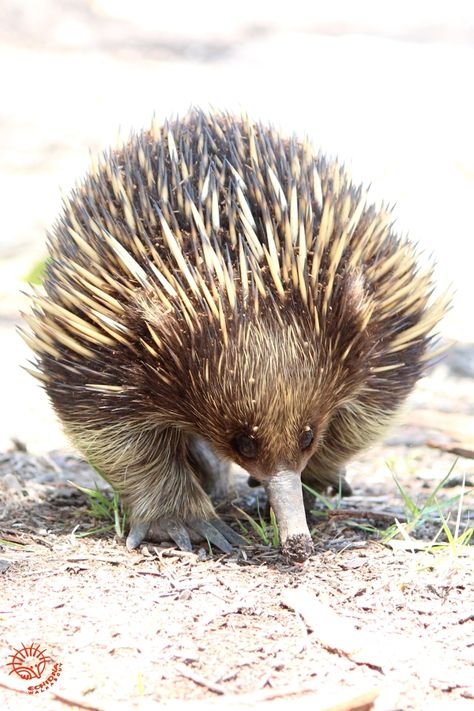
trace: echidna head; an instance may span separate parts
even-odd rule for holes
[[[217,341],[208,343],[204,354],[196,352],[187,400],[187,404],[198,433],[209,442],[218,453],[238,463],[262,483],[279,471],[288,470],[300,472],[315,449],[325,427],[328,415],[328,401],[322,392],[325,380],[314,343],[305,339],[290,326],[281,327],[275,324],[251,321],[241,324],[225,345]]]
[[[207,339],[204,347],[196,348],[190,365],[187,392],[184,399],[187,415],[195,431],[208,442],[217,453],[239,464],[265,486],[278,521],[282,541],[290,537],[292,547],[296,536],[304,540],[304,545],[310,545],[301,492],[301,473],[323,437],[332,413],[344,396],[344,390],[335,384],[335,373],[328,365],[329,357],[315,339],[313,326],[304,322],[283,324],[261,317],[258,321],[242,319],[229,333],[227,345],[218,339]]]

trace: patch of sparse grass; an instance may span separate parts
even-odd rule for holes
[[[9,539],[0,538],[0,546],[2,546],[16,550],[28,550],[28,546],[25,544],[17,543],[13,541],[7,540]]]
[[[335,502],[330,501],[327,497],[316,491],[307,485],[303,483],[302,485],[304,490],[311,494],[318,502],[322,504],[327,511],[310,510],[312,511],[310,512],[316,516],[326,516],[328,511],[333,511],[340,507],[340,502],[337,498]]]
[[[412,499],[393,473],[394,479],[404,502],[408,520],[404,524],[397,521],[385,531],[382,537],[382,542],[389,545],[393,548],[423,552],[429,556],[429,561],[420,567],[443,567],[449,571],[457,567],[464,565],[462,559],[468,558],[474,561],[474,548],[470,542],[474,535],[474,526],[462,525],[463,511],[466,497],[472,491],[466,491],[464,477],[460,494],[442,501],[438,500],[437,496],[439,491],[450,477],[457,461],[455,460],[447,475],[438,483],[421,507]],[[428,541],[416,538],[411,534],[423,524],[428,522],[440,524],[434,536]],[[457,504],[456,519],[453,526],[449,523],[452,515],[451,508]],[[470,562],[471,573],[473,569]]]
[[[257,518],[253,517],[242,509],[236,507],[239,512],[250,525],[251,529],[263,543],[265,545],[276,547],[280,546],[280,540],[278,528],[275,515],[272,509],[270,509],[270,522],[265,521],[264,517],[257,501]],[[249,530],[239,521],[240,526],[244,536],[248,536]]]
[[[445,537],[446,541],[439,542],[435,539],[429,552],[447,552],[452,560],[461,557],[468,556],[474,559],[474,548],[470,541],[474,535],[474,526],[465,527],[462,531],[462,514],[464,502],[464,497],[470,493],[465,491],[465,477],[464,475],[461,494],[459,496],[456,518],[453,531],[449,524],[450,513],[446,518],[440,508],[438,513],[442,523],[439,533],[443,533]]]
[[[388,467],[403,501],[407,520],[403,523],[398,522],[387,528],[382,537],[382,542],[386,543],[396,536],[401,534],[401,529],[408,535],[413,533],[425,523],[435,521],[441,511],[451,508],[457,504],[462,494],[452,497],[441,502],[437,498],[440,491],[449,479],[456,465],[457,460],[455,460],[447,473],[436,485],[422,505],[419,505],[409,494],[407,490],[403,487],[396,474],[391,463],[387,462]]]
[[[405,548],[409,550],[422,550],[432,553],[450,550],[452,557],[459,555],[474,555],[474,547],[469,544],[474,535],[474,527],[465,527],[461,530],[463,502],[468,494],[463,487],[461,494],[440,501],[438,497],[440,491],[451,476],[457,461],[456,459],[448,472],[435,486],[422,505],[413,499],[403,486],[395,473],[394,461],[386,461],[404,504],[406,519],[402,522],[395,518],[395,523],[382,530],[371,524],[354,520],[348,510],[346,518],[342,516],[341,491],[334,501],[326,497],[304,484],[303,487],[323,506],[323,510],[311,510],[313,516],[328,519],[339,510],[338,520],[344,520],[345,524],[376,536],[383,544],[389,544],[394,548]],[[439,524],[439,528],[435,536],[429,541],[414,538],[413,534],[421,529],[424,524]],[[457,504],[457,515],[454,529],[450,524],[450,513],[445,517],[445,512],[450,510]],[[403,466],[404,471],[416,472],[410,467],[404,461]],[[316,534],[316,529],[312,529],[312,535]],[[366,517],[371,518],[368,511]]]
[[[273,510],[274,509],[270,509],[270,526],[272,533],[272,538],[271,543],[273,547],[278,547],[280,544],[280,540],[279,531],[277,523],[275,514]]]
[[[311,514],[316,518],[328,519],[330,516],[330,512],[333,512],[341,510],[342,494],[342,480],[339,486],[339,490],[334,500],[332,501],[327,497],[316,491],[306,484],[302,484],[303,488],[317,500],[324,507],[323,510],[311,509]],[[351,527],[360,529],[367,533],[374,534],[379,534],[379,530],[369,524],[362,524],[355,521],[348,515],[347,519],[344,519],[346,524],[350,525]],[[318,529],[314,528],[310,531],[312,537],[316,535]]]
[[[68,482],[88,497],[89,513],[92,518],[96,520],[110,522],[103,526],[79,533],[74,533],[78,537],[84,537],[95,534],[113,531],[120,538],[124,538],[125,529],[127,518],[126,512],[122,507],[118,493],[114,492],[111,496],[97,488],[93,489],[81,486],[72,482]]]
[[[343,501],[342,488],[343,479],[340,479],[337,493],[333,500],[316,491],[308,485],[303,482],[302,485],[303,489],[313,496],[327,511],[311,510],[311,513],[317,517],[326,516],[328,511],[336,511],[341,509],[342,499]]]
[[[440,543],[437,547],[449,548],[454,557],[459,553],[462,553],[470,544],[471,539],[474,534],[474,525],[461,531],[461,522],[463,502],[465,491],[463,482],[463,489],[459,499],[456,521],[453,532],[448,524],[448,518],[445,518],[441,510],[439,511],[439,515],[442,521],[441,529],[444,533],[446,538],[446,543]],[[471,546],[469,549],[472,554],[474,550]]]

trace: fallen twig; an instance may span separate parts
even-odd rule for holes
[[[13,692],[16,693],[27,695],[29,695],[27,691],[8,685],[2,682],[0,682],[0,688],[3,688]]]
[[[435,440],[429,440],[425,443],[431,448],[433,448],[465,458],[474,459],[474,443],[470,442],[453,442],[449,443],[439,442]]]
[[[191,680],[195,683],[206,688],[211,691],[220,695],[231,693],[237,693],[232,689],[228,689],[205,678],[193,671],[184,666],[178,666],[177,670],[182,676]]]
[[[368,520],[378,520],[386,522],[388,521],[394,523],[395,518],[400,522],[405,523],[406,519],[398,515],[382,512],[351,510],[353,509],[340,509],[328,511],[328,518],[352,518]]]
[[[53,698],[59,701],[68,706],[76,708],[84,709],[88,711],[103,711],[103,707],[100,707],[87,704],[76,699],[71,699],[59,694],[52,692]]]

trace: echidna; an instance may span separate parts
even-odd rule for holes
[[[340,486],[344,463],[380,436],[430,361],[430,333],[446,308],[442,300],[432,301],[432,270],[420,271],[415,247],[393,231],[391,210],[367,204],[363,188],[354,186],[343,166],[314,153],[308,141],[282,137],[274,129],[243,117],[192,110],[185,116],[134,135],[124,146],[105,155],[65,201],[64,209],[49,239],[49,260],[43,294],[35,294],[25,337],[37,355],[37,371],[72,442],[122,495],[130,511],[129,549],[137,547],[145,537],[175,541],[184,550],[202,536],[226,552],[241,538],[217,517],[207,491],[218,462],[233,460],[265,487],[279,527],[283,551],[291,560],[304,560],[313,552],[303,504],[302,481],[317,490]]]

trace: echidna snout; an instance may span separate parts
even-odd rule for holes
[[[266,487],[280,530],[283,550],[291,560],[304,560],[312,551],[301,492],[301,481],[313,490],[338,489],[345,463],[381,436],[432,359],[432,331],[444,313],[446,301],[433,298],[432,270],[420,268],[415,247],[395,232],[391,210],[373,205],[341,164],[314,152],[308,141],[281,136],[275,129],[239,116],[193,110],[182,118],[139,132],[123,146],[104,155],[68,198],[49,239],[49,255],[44,290],[34,294],[24,337],[36,354],[36,370],[71,441],[123,497],[130,513],[129,547],[136,547],[147,535],[190,550],[192,541],[206,539],[227,553],[241,538],[218,518],[208,492],[230,458]]]
[[[313,551],[313,544],[307,525],[302,493],[301,478],[299,473],[290,471],[282,471],[270,478],[265,487],[271,506],[275,514],[279,529],[280,541],[283,555],[290,561],[301,562],[309,558]]]

